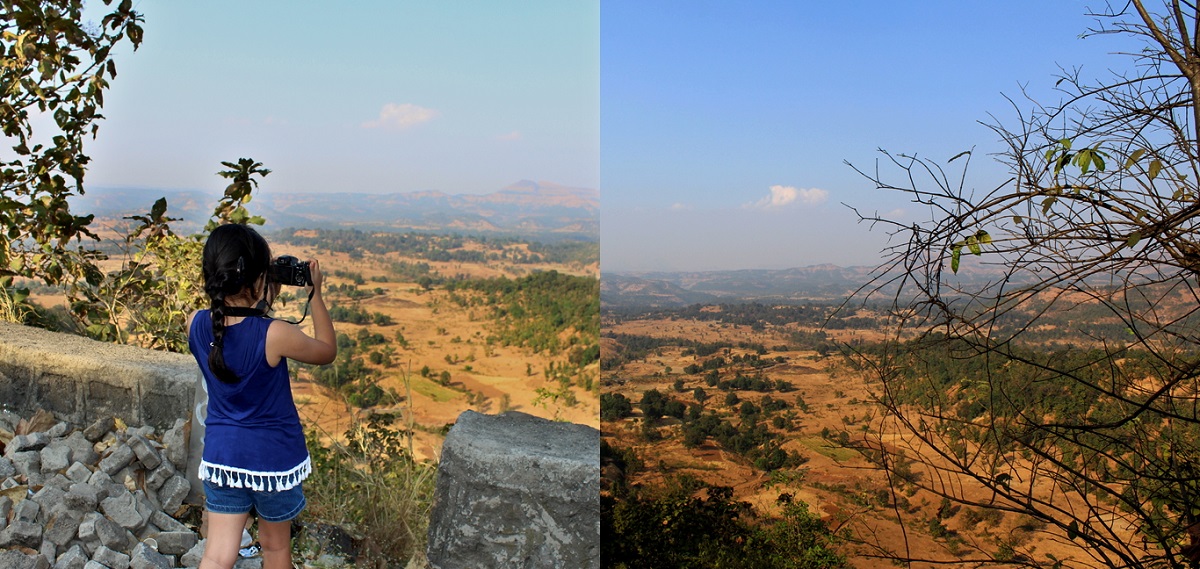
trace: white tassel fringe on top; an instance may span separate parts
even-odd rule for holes
[[[199,469],[198,475],[201,480],[206,480],[215,485],[233,488],[245,488],[255,491],[263,491],[272,492],[289,490],[300,484],[311,472],[311,462],[310,457],[306,457],[304,461],[289,471],[279,472],[260,472],[214,464],[202,460]]]

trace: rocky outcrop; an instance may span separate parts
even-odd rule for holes
[[[466,410],[446,437],[441,457],[429,533],[427,555],[431,568],[442,569],[466,567],[599,568],[600,529],[599,480],[599,430],[583,425],[553,422],[514,411],[493,417]]]
[[[182,472],[187,466],[187,429],[182,418],[159,436],[154,427],[122,428],[109,416],[80,431],[44,412],[25,422],[13,412],[0,411],[0,530],[0,568],[81,568],[102,566],[110,569],[179,568],[186,554],[198,547],[198,534],[175,518],[191,486]]]

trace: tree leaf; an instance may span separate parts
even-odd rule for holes
[[[1156,159],[1150,163],[1148,171],[1148,175],[1150,180],[1154,180],[1159,174],[1163,166],[1162,162]]]
[[[987,231],[981,229],[974,235],[981,244],[990,244],[992,241],[992,239]]]
[[[1045,199],[1042,204],[1042,210],[1043,216],[1047,214],[1057,200],[1057,198],[1052,196]]]
[[[972,235],[967,237],[966,242],[967,246],[971,253],[977,256],[981,255],[981,248],[979,244],[976,236]]]
[[[1146,150],[1144,149],[1138,149],[1131,154],[1127,160],[1124,166],[1125,169],[1129,169],[1145,154]]]
[[[952,272],[957,273],[960,264],[961,254],[961,245],[956,245],[951,248],[951,266]]]
[[[1133,247],[1141,240],[1141,235],[1139,231],[1133,231],[1128,237],[1125,243],[1126,247]]]

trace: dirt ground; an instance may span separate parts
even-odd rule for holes
[[[937,517],[942,498],[924,490],[903,492],[910,506],[899,523],[892,507],[879,507],[878,493],[894,495],[885,473],[873,468],[860,454],[822,438],[822,429],[851,431],[857,439],[870,435],[887,446],[906,448],[909,456],[918,453],[933,464],[940,464],[935,453],[901,437],[899,430],[881,422],[868,382],[834,357],[823,357],[812,351],[770,351],[767,357],[784,356],[786,362],[762,370],[766,378],[790,381],[797,390],[788,393],[770,392],[771,397],[794,403],[802,397],[810,411],[798,413],[797,427],[785,434],[784,449],[795,450],[808,459],[805,464],[772,476],[752,468],[745,459],[723,450],[711,439],[693,450],[683,446],[679,421],[667,418],[660,423],[667,436],[657,443],[645,443],[639,433],[640,411],[635,410],[642,392],[653,388],[687,403],[693,403],[692,391],[700,386],[709,393],[708,407],[720,406],[723,393],[705,383],[702,374],[685,375],[682,370],[707,358],[682,355],[682,348],[670,347],[604,374],[604,391],[622,393],[635,404],[634,417],[602,424],[602,435],[610,444],[634,448],[645,462],[645,471],[635,476],[633,483],[656,485],[668,475],[689,474],[708,483],[732,487],[737,498],[751,503],[760,512],[777,513],[779,495],[785,492],[806,503],[835,530],[849,528],[862,543],[850,546],[847,551],[855,568],[895,566],[892,561],[875,557],[880,548],[940,560],[939,564],[913,564],[912,567],[976,566],[966,561],[974,550],[996,551],[1000,540],[1018,540],[1041,561],[1048,555],[1072,560],[1076,566],[1088,566],[1094,561],[1074,543],[1055,540],[1015,514],[1006,514],[997,524],[983,523],[967,527],[961,512],[942,521],[961,540],[954,544],[930,536],[928,521]],[[684,320],[602,322],[603,331],[659,337],[677,337],[704,341],[755,342],[770,347],[786,343],[786,330],[753,331],[749,327]],[[970,499],[986,503],[991,497],[989,492],[967,480],[944,480]],[[844,330],[837,333],[843,341],[854,337],[878,339],[879,332]],[[913,468],[929,481],[940,475],[916,462]],[[738,390],[740,398],[756,401],[763,394]],[[602,350],[618,349],[610,339],[605,339]],[[682,378],[683,390],[675,393],[673,383]],[[748,352],[734,348],[732,354]]]

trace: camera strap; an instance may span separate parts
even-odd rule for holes
[[[258,317],[265,316],[265,310],[256,306],[257,307],[249,307],[227,306],[224,310],[225,316],[240,317]]]
[[[268,303],[264,300],[260,300],[256,306],[252,307],[229,306],[225,307],[224,311],[226,316],[237,317],[261,317],[266,316],[269,308]],[[310,291],[307,299],[302,317],[299,321],[292,321],[280,318],[282,321],[297,325],[303,322],[307,317],[312,298],[315,294],[315,288]]]
[[[297,321],[293,321],[281,318],[279,320],[293,324],[298,325],[304,321],[307,317],[309,309],[312,299],[315,294],[315,287],[309,293],[304,309],[301,319]]]

